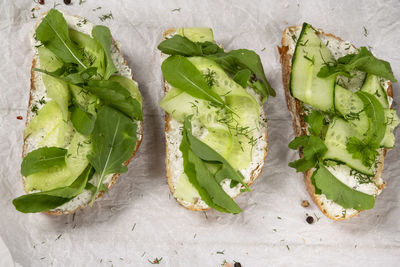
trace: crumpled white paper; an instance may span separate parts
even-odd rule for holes
[[[160,266],[218,266],[224,262],[240,262],[245,266],[398,266],[400,259],[400,172],[399,168],[400,151],[398,147],[387,153],[383,175],[388,186],[378,198],[375,208],[347,221],[336,222],[324,217],[311,201],[300,175],[286,165],[297,157],[297,153],[288,149],[287,144],[293,137],[290,117],[284,100],[278,49],[283,28],[306,21],[357,45],[371,46],[376,55],[391,62],[395,74],[400,79],[400,58],[398,48],[400,41],[400,2],[396,1],[285,1],[167,1],[163,0],[121,1],[87,1],[72,0],[72,5],[66,7],[61,0],[55,0],[58,9],[85,17],[92,22],[107,25],[115,38],[121,42],[122,50],[140,86],[144,99],[144,139],[137,155],[129,167],[129,172],[121,176],[115,186],[92,207],[68,216],[54,217],[41,214],[23,214],[16,211],[10,201],[23,193],[20,172],[22,138],[30,85],[31,52],[29,34],[35,22],[31,9],[37,6],[41,9],[33,12],[36,16],[52,7],[53,1],[45,0],[45,6],[40,6],[30,0],[0,1],[0,115],[0,174],[0,206],[1,210],[0,235],[5,245],[0,245],[1,266],[147,266],[156,258],[161,259]],[[235,199],[245,212],[235,216],[219,213],[215,211],[191,212],[178,205],[170,193],[166,182],[164,160],[164,116],[157,104],[163,95],[160,66],[160,54],[156,47],[165,28],[186,26],[208,26],[214,29],[215,39],[228,49],[249,48],[260,54],[268,78],[277,92],[277,97],[269,99],[265,108],[269,121],[269,151],[262,176],[252,186],[252,192],[243,194]],[[111,11],[114,19],[101,22],[99,17]],[[399,85],[394,83],[395,105],[398,109]],[[315,224],[309,225],[305,220],[307,214],[315,217]],[[307,209],[300,206],[303,199],[308,199],[311,204]],[[23,122],[15,118],[20,115],[24,117]]]

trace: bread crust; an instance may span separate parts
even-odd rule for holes
[[[280,59],[282,71],[282,80],[288,109],[292,117],[292,122],[294,133],[296,137],[307,134],[307,125],[304,120],[305,114],[301,106],[301,102],[293,97],[291,95],[289,87],[292,55],[288,54],[289,47],[285,45],[288,41],[285,31],[294,32],[302,26],[292,26],[285,29],[281,41],[281,46],[278,46],[278,51],[280,55]],[[360,211],[357,212],[350,216],[344,217],[335,217],[328,213],[320,199],[316,196],[314,186],[312,185],[311,178],[313,172],[311,169],[303,173],[307,191],[308,191],[311,197],[321,211],[325,215],[331,219],[339,221],[356,216]],[[383,149],[380,155],[377,172],[375,177],[381,177],[384,165],[384,160],[386,153],[386,149]],[[331,37],[343,42],[343,40],[330,33],[326,33],[319,29],[319,34]],[[390,82],[387,92],[390,97],[393,97],[392,85]],[[379,189],[382,190],[385,186],[384,182]],[[301,150],[298,151],[301,158],[303,156]]]
[[[262,170],[268,151],[268,134],[266,126],[265,129],[264,136],[266,143],[265,151],[264,153],[263,160],[252,170],[251,174],[251,178],[247,185],[249,186],[259,177],[262,172]],[[165,134],[165,141],[166,155],[165,157],[166,173],[168,185],[172,195],[174,195],[174,190],[175,192],[173,181],[173,176],[171,170],[169,166],[169,157],[168,159],[169,152],[167,136]],[[195,211],[205,211],[211,209],[209,208],[205,209],[196,203],[188,205],[187,202],[177,198],[175,198],[178,203],[184,207],[190,210]],[[175,28],[168,28],[163,34],[162,40],[165,40],[167,36],[174,34],[178,30]],[[169,123],[172,117],[167,113],[165,113],[165,133],[170,132]],[[167,91],[167,85],[164,79],[164,93],[168,92]],[[240,193],[239,194],[232,197],[232,198],[236,198]]]
[[[26,118],[25,127],[27,127],[30,121],[34,117],[31,117],[32,113],[31,108],[32,104],[33,94],[36,89],[35,84],[35,80],[37,77],[33,69],[39,67],[38,65],[39,59],[35,55],[32,60],[31,74],[30,83],[30,94],[28,104],[27,114]],[[88,202],[72,210],[60,210],[56,208],[53,210],[47,211],[41,212],[49,215],[63,215],[75,213],[77,211],[86,207],[89,202]],[[142,141],[143,135],[143,123],[139,121],[138,126],[140,133],[138,140],[137,138],[135,149],[131,157],[122,165],[127,166],[134,156],[139,148]],[[110,182],[106,186],[108,191],[116,182],[120,174],[116,172],[112,177]],[[22,150],[22,160],[26,155],[27,144],[24,137],[24,142]],[[119,54],[122,56],[122,54],[113,37],[112,40],[112,45],[114,45]],[[40,17],[37,23],[36,22],[35,28],[38,26],[41,20],[40,18],[44,17],[48,12],[44,12]],[[103,191],[97,195],[96,200],[104,195]],[[22,176],[22,180],[24,187],[24,191],[27,193],[30,193],[25,190],[25,180]],[[123,63],[126,67],[129,67],[125,57]],[[74,15],[76,18],[82,18],[78,16]],[[134,77],[132,73],[132,80],[134,80]]]

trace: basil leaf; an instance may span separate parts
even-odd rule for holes
[[[305,118],[305,120],[309,125],[308,131],[313,135],[314,135],[318,136],[320,133],[323,125],[324,117],[323,113],[319,112],[321,111],[313,110],[311,114],[307,115]]]
[[[74,197],[81,194],[87,183],[89,176],[93,174],[90,164],[75,181],[71,185],[67,187],[59,188],[48,191],[41,192],[23,195],[13,200],[13,204],[18,211],[25,213],[32,213],[50,210],[60,206],[69,201]]]
[[[247,86],[247,84],[250,79],[251,75],[251,71],[247,69],[243,69],[243,70],[238,71],[233,78],[235,82],[242,86],[244,88],[248,87]]]
[[[236,204],[226,193],[221,187],[212,174],[205,165],[203,161],[191,151],[190,145],[187,134],[191,129],[184,127],[183,132],[183,136],[180,148],[183,158],[184,173],[188,176],[189,181],[197,190],[203,201],[210,207],[222,212],[228,212],[237,213],[241,212],[240,208]],[[214,203],[214,199],[217,199],[218,204]]]
[[[345,56],[338,59],[335,63],[326,65],[321,68],[317,75],[319,77],[327,77],[331,75],[337,74],[344,75],[348,77],[351,77],[350,71],[355,69],[381,77],[392,81],[397,82],[393,74],[390,64],[386,61],[378,59],[365,47],[361,47],[357,54],[349,54]]]
[[[241,49],[237,50],[233,50],[228,52],[227,54],[232,56],[236,59],[239,66],[244,69],[249,69],[253,73],[262,81],[265,88],[260,92],[265,98],[269,96],[276,96],[276,92],[274,90],[270,85],[265,75],[261,60],[258,54],[253,51],[245,49]]]
[[[21,165],[21,172],[25,177],[30,175],[55,166],[60,166],[65,164],[65,157],[67,150],[62,148],[54,147],[43,147],[35,150],[27,154],[24,158]]]
[[[349,187],[343,183],[339,180],[321,164],[319,164],[319,168],[314,173],[313,178],[316,186],[320,191],[323,194],[329,199],[340,205],[346,209],[352,208],[358,210],[365,210],[373,208],[375,204],[375,200],[374,196],[363,193],[353,189]]]
[[[93,195],[90,205],[92,205],[99,191],[104,179],[108,174],[119,173],[123,173],[127,171],[127,167],[122,164],[130,158],[135,148],[137,139],[137,124],[120,112],[108,106],[104,105],[100,110],[97,117],[92,135],[93,153],[88,156],[89,161],[99,175],[99,179],[96,192]]]
[[[63,61],[67,63],[74,63],[81,67],[81,68],[86,69],[87,67],[82,60],[82,56],[80,52],[75,46],[69,37],[68,26],[62,14],[58,11],[52,8],[44,18],[36,30],[36,35],[37,39],[41,41],[41,43]]]
[[[108,27],[100,25],[97,25],[93,27],[92,31],[92,35],[95,40],[100,44],[103,49],[105,54],[105,58],[106,66],[104,77],[105,80],[108,80],[111,75],[118,72],[118,71],[113,62],[111,55],[111,47],[112,39],[110,31]]]
[[[163,41],[159,44],[157,48],[162,52],[169,55],[195,56],[202,56],[203,54],[201,45],[195,43],[183,36],[177,34],[170,38],[169,38]]]
[[[133,119],[142,120],[142,115],[141,104],[137,100],[133,98],[128,90],[122,86],[118,82],[107,80],[89,80],[83,88],[86,89],[103,100],[105,104],[114,107],[128,116]]]
[[[194,97],[210,101],[217,105],[221,106],[225,106],[225,104],[221,97],[209,88],[205,79],[201,72],[188,60],[184,57],[179,55],[174,55],[166,59],[162,64],[162,72],[166,81],[172,86],[183,90]]]
[[[90,135],[94,127],[95,120],[92,114],[86,112],[77,105],[73,105],[70,110],[71,111],[71,115],[70,119],[75,129],[75,130],[84,135]]]
[[[184,128],[186,129],[186,133],[190,147],[194,154],[204,161],[208,162],[219,163],[224,166],[215,174],[216,178],[220,181],[226,178],[229,178],[236,181],[240,183],[245,187],[247,191],[251,191],[247,184],[243,181],[244,177],[239,171],[235,171],[231,165],[219,154],[214,150],[206,144],[192,135],[192,129],[190,121],[193,115],[185,117]]]

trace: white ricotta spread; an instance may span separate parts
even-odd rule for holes
[[[28,108],[27,122],[31,120],[35,114],[30,110],[35,104],[39,110],[43,107],[38,101],[43,98],[47,101],[51,100],[47,96],[45,87],[42,78],[42,73],[37,72],[33,72],[33,77],[35,90],[31,90],[31,102]],[[120,51],[120,43],[113,40],[111,47],[111,55],[113,62],[118,70],[118,74],[127,78],[132,79],[132,71],[125,63],[124,59]],[[81,206],[86,206],[91,199],[93,193],[89,190],[84,190],[82,193],[63,205],[53,210],[63,211],[71,211]],[[63,13],[65,19],[69,27],[73,29],[84,33],[90,35],[94,25],[83,18],[75,16],[73,16]],[[40,41],[35,40],[35,28],[30,32],[31,38],[31,45],[33,52],[33,56],[40,65],[37,46],[40,45]],[[39,142],[38,140],[34,140],[28,137],[25,141],[25,155],[36,148]],[[142,136],[141,133],[142,125],[142,121],[137,121],[138,126],[137,141],[141,140]],[[111,174],[106,176],[103,182],[107,187],[110,184],[113,174]],[[99,178],[99,174],[95,173],[91,181],[92,184],[97,185]],[[38,26],[43,18],[43,16],[37,24]],[[134,81],[136,85],[138,85],[136,81]]]
[[[356,190],[376,197],[381,191],[381,187],[384,183],[380,176],[373,177],[370,182],[360,182],[360,179],[356,176],[351,174],[351,168],[343,164],[326,167],[335,177],[348,186]],[[347,41],[341,41],[331,36],[320,34],[319,36],[323,43],[328,47],[335,59],[337,59],[348,54],[357,52],[357,48]],[[330,214],[337,218],[345,218],[350,217],[358,212],[356,209],[346,209],[334,202],[327,199],[325,194],[315,195],[324,208]],[[288,47],[288,54],[293,55],[295,50],[296,42],[297,41],[301,31],[301,27],[297,27],[291,30],[286,29],[285,33],[286,37],[284,45]],[[356,91],[361,85],[359,80],[355,79],[353,83],[345,80],[346,86],[349,90]],[[382,79],[381,84],[387,93],[390,84],[390,81]],[[393,100],[389,95],[388,97],[389,105],[391,105]]]

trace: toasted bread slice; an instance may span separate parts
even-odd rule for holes
[[[46,91],[42,79],[42,75],[46,75],[32,70],[35,68],[40,68],[40,64],[38,55],[37,44],[34,38],[34,29],[31,33],[31,38],[33,54],[31,73],[31,84],[29,100],[25,126],[27,126],[34,116],[34,112],[32,112],[32,107],[37,104],[42,97],[46,97]],[[84,190],[82,193],[63,205],[52,210],[45,212],[43,212],[51,215],[57,215],[70,214],[86,207],[91,200],[93,193],[89,190]],[[111,46],[112,56],[115,65],[121,75],[134,80],[131,69],[129,67],[120,50],[118,43],[113,39]],[[93,24],[78,16],[73,16],[63,13],[64,16],[70,28],[80,31],[90,35]],[[136,153],[141,143],[143,135],[143,125],[141,121],[138,121],[138,130],[136,146],[131,158],[123,164],[127,166]],[[24,141],[22,152],[22,159],[31,151],[38,148],[36,144],[31,142],[29,135]],[[120,174],[113,174],[106,177],[105,182],[106,188],[110,189],[115,183]],[[34,28],[36,29],[47,12],[40,16]],[[104,192],[100,191],[96,197],[96,199],[101,197]],[[25,177],[23,177],[23,182],[25,186]]]
[[[183,125],[178,122],[167,113],[165,115],[165,132],[166,154],[165,162],[166,166],[166,173],[170,190],[173,196],[181,174],[183,173],[183,161],[182,154],[179,148],[182,138],[182,133],[179,128]],[[265,127],[261,127],[259,134],[259,137],[253,151],[253,161],[248,169],[242,172],[245,181],[249,186],[258,178],[261,173],[268,150],[268,137],[266,120],[266,116],[261,104],[260,105],[260,119],[265,123]],[[195,201],[194,203],[188,202],[182,199],[176,198],[177,202],[186,208],[195,211],[209,210],[209,206],[200,198]],[[233,198],[234,198],[240,194],[240,184],[231,189],[228,182],[222,185],[225,192]],[[165,31],[163,35],[163,40],[176,34],[177,33],[177,29],[172,28]],[[246,89],[261,103],[261,96],[257,95],[250,87]],[[169,84],[164,81],[164,88],[165,94],[171,88]],[[165,55],[161,55],[165,59]]]
[[[302,27],[300,26],[293,26],[285,29],[282,36],[281,45],[278,49],[280,56],[282,71],[282,78],[287,105],[292,118],[294,133],[296,137],[307,134],[307,125],[304,120],[305,114],[300,101],[291,96],[289,88],[292,57],[294,52],[294,48]],[[312,170],[309,170],[303,173],[307,190],[314,201],[321,211],[328,217],[334,220],[340,221],[357,215],[360,211],[353,209],[346,209],[332,201],[327,199],[325,195],[319,195],[315,194],[315,189],[311,182]],[[336,59],[349,53],[354,53],[356,48],[348,42],[341,39],[331,34],[318,30],[318,34],[321,39],[330,42],[329,48]],[[379,161],[376,174],[373,180],[377,186],[377,194],[379,194],[385,186],[385,184],[381,177],[383,169],[386,149],[381,149],[379,159]],[[392,86],[389,80],[385,82],[385,87],[387,94],[390,98],[393,98]],[[342,49],[344,45],[348,49],[346,50]],[[299,155],[302,156],[301,150]]]

